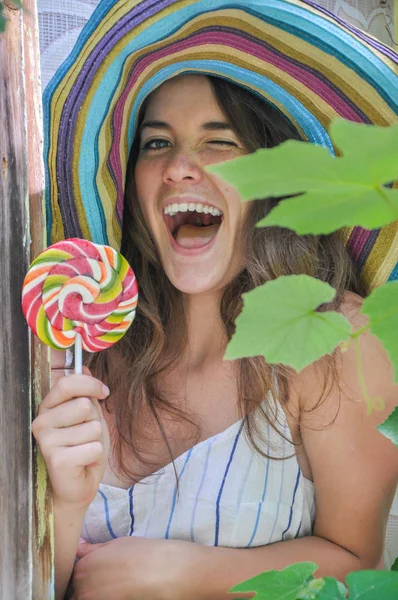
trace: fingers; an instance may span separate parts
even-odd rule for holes
[[[72,375],[68,377],[61,377],[51,389],[39,406],[39,414],[40,414],[74,398],[85,397],[100,399],[105,399],[109,394],[109,389],[99,380],[88,375],[83,374],[81,375]]]
[[[54,449],[49,460],[51,468],[59,473],[67,473],[70,469],[72,464],[74,469],[79,468],[94,466],[97,461],[102,461],[104,449],[101,441],[94,441],[82,445],[63,447],[58,447]]]
[[[63,447],[65,448],[84,445],[93,442],[101,442],[103,435],[103,430],[102,423],[96,419],[70,427],[62,429],[48,429],[44,430],[40,440],[41,449],[44,455],[48,454],[48,450],[57,447]]]
[[[80,397],[63,403],[50,410],[43,411],[38,417],[40,420],[39,429],[52,428],[57,429],[70,427],[82,423],[91,421],[96,419],[101,421],[102,413],[99,404],[87,397]]]

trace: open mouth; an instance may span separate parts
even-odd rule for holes
[[[200,248],[208,244],[217,234],[223,219],[223,215],[221,211],[214,206],[192,203],[186,204],[171,204],[165,207],[163,217],[166,225],[177,244],[185,248],[190,249]]]

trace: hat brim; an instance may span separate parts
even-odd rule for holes
[[[355,121],[385,126],[398,121],[398,57],[391,49],[310,2],[298,0],[141,0],[134,5],[128,0],[102,0],[85,26],[72,52],[46,88],[44,95],[46,186],[46,204],[49,239],[52,243],[70,237],[81,237],[120,249],[125,179],[128,156],[134,137],[138,113],[144,99],[163,82],[178,74],[201,73],[223,77],[256,93],[282,111],[307,140],[334,149],[326,130],[336,115]],[[367,286],[371,288],[398,277],[398,222],[378,230],[368,231],[358,227],[346,231],[347,246]]]

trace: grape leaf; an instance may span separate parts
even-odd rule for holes
[[[391,281],[378,288],[374,289],[362,304],[361,313],[366,314],[369,318],[370,331],[379,338],[387,352],[394,368],[394,372],[395,382],[398,383],[398,281]]]
[[[398,447],[398,406],[393,411],[389,416],[383,423],[376,427],[383,435],[389,439]],[[398,564],[396,569],[398,571]]]
[[[225,359],[232,360],[243,357],[261,355],[270,363],[275,364],[281,363],[290,366],[299,371],[324,355],[331,352],[343,341],[350,338],[351,326],[347,319],[336,312],[316,312],[317,307],[332,300],[336,291],[328,284],[305,275],[292,275],[279,277],[243,295],[244,308],[236,320],[236,330],[227,348]]]
[[[329,234],[346,226],[361,226],[368,229],[381,227],[398,219],[398,190],[383,189],[372,186],[368,189],[360,188],[359,184],[354,186],[344,186],[330,185],[328,189],[310,191],[293,199],[286,199],[273,209],[268,216],[258,222],[257,226],[278,226],[292,229],[300,235],[313,234]]]
[[[331,137],[344,156],[337,158],[333,157],[326,148],[312,144],[291,140],[271,149],[264,149],[237,159],[207,167],[208,171],[218,175],[237,188],[244,201],[273,196],[297,195],[293,198],[283,200],[256,226],[269,226],[276,225],[292,229],[300,234],[327,234],[346,226],[360,226],[371,229],[383,226],[398,219],[398,190],[384,187],[398,177],[398,124],[387,127],[372,126],[338,119],[332,123],[330,130]]]
[[[297,600],[313,600],[317,599],[324,589],[325,583],[324,579],[321,578],[317,579],[312,578],[307,580],[303,587],[299,590],[296,596]]]
[[[347,592],[347,589],[344,584],[338,581],[332,577],[326,577],[322,580],[324,581],[324,585],[316,597],[316,600],[345,600]]]
[[[280,571],[275,570],[267,571],[263,573],[237,585],[229,591],[234,593],[245,592],[256,592],[255,600],[289,600],[306,599],[305,594],[313,589],[312,595],[307,596],[308,600],[315,599],[323,584],[323,580],[315,580],[312,576],[313,572],[317,569],[317,565],[310,562],[304,562],[289,566]]]
[[[347,575],[346,580],[349,590],[348,600],[397,600],[398,596],[398,573],[391,571],[383,571],[370,570],[366,571],[361,571],[353,572]]]
[[[397,571],[398,573],[398,558],[397,558],[391,568],[392,571]]]
[[[317,568],[316,564],[309,562],[304,562],[289,566],[280,571],[274,570],[265,572],[239,584],[230,590],[231,593],[255,593],[256,600],[345,600],[347,596],[347,589],[345,585],[332,577],[326,577],[322,579],[314,579],[313,574]],[[346,579],[349,590],[348,600],[396,600],[398,596],[398,572],[392,571],[384,571],[368,570],[349,573]]]

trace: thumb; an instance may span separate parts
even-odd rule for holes
[[[104,545],[103,543],[93,544],[90,543],[86,541],[82,538],[80,538],[79,543],[76,554],[77,558],[80,559]]]

